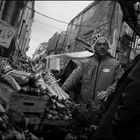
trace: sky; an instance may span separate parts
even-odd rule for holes
[[[36,11],[45,15],[52,18],[63,21],[68,23],[78,14],[85,8],[94,1],[35,1],[35,9]],[[68,24],[66,24],[50,19],[38,14],[39,13],[35,13],[34,21],[31,29],[32,31],[30,37],[29,47],[30,47],[27,53],[28,56],[32,57],[33,53],[34,53],[36,48],[38,47],[40,43],[46,42],[57,32],[66,31],[67,29]]]

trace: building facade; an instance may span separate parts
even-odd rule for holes
[[[34,9],[35,1],[11,1],[1,0],[0,3],[0,18],[1,24],[4,23],[6,27],[8,28],[4,30],[7,30],[11,28],[13,30],[14,34],[11,39],[9,44],[6,48],[4,45],[0,44],[1,53],[2,56],[7,57],[14,56],[15,60],[16,59],[20,57],[26,57],[26,51],[28,50],[29,46],[30,37],[32,24],[34,20]],[[2,42],[1,34],[0,37],[0,43]]]
[[[42,42],[44,43],[40,43],[38,47],[36,49],[33,55],[32,60],[33,60],[36,61],[34,60],[39,61],[39,59],[42,59],[44,57],[46,56],[47,46],[48,46],[48,42]],[[41,57],[42,57],[42,58],[41,58]]]
[[[53,54],[59,54],[63,52],[64,50],[65,35],[66,33],[67,32],[63,31],[60,33],[57,32],[49,39],[48,44],[46,51],[47,56],[48,55]]]

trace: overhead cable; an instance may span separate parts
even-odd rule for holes
[[[68,23],[54,18],[48,16],[33,9],[25,5],[25,7],[26,7],[31,10],[35,12],[35,13],[39,13],[38,14],[50,19],[63,23],[68,24]]]
[[[53,18],[46,15],[35,10],[25,5],[24,4],[25,7],[31,10],[36,13],[38,13],[38,14],[50,19],[55,21],[63,23],[68,25],[70,23],[68,23],[64,21]],[[91,26],[89,26],[77,24],[72,23],[71,25],[80,26],[91,28],[93,27]]]
[[[42,22],[37,20],[33,20],[35,21],[48,26],[53,28],[58,29],[62,31],[64,30],[61,29],[56,27]]]
[[[64,31],[64,30],[51,25],[41,22],[37,20],[34,20],[34,21],[45,25],[56,29],[59,29],[60,31]],[[72,31],[68,31],[70,32],[68,33],[77,34],[77,32]]]

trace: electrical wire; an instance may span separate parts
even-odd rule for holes
[[[55,21],[63,23],[68,25],[70,23],[64,22],[66,21],[59,20],[48,16],[35,10],[25,5],[22,5],[29,9],[38,14],[45,17]],[[77,24],[72,23],[71,25],[80,26],[85,27],[92,28],[92,26],[89,26]]]
[[[61,31],[64,31],[61,29],[56,27],[42,22],[37,20],[34,20],[34,21],[48,26],[53,28],[58,29]]]
[[[63,21],[50,17],[35,10],[25,5],[22,5],[25,7],[33,11],[34,12],[39,14],[40,15],[53,20],[59,22],[66,24],[69,24],[69,23]],[[58,29],[62,31],[62,29],[49,25],[45,23],[41,22],[37,20],[33,20],[35,21],[48,26]],[[88,26],[76,24],[71,24],[72,25],[78,26],[89,27],[90,28],[94,26]],[[76,34],[77,34],[77,33],[70,31],[69,32],[69,33]]]
[[[61,29],[48,24],[41,22],[37,20],[34,20],[34,21],[48,26],[56,29],[59,29],[61,31],[65,31]],[[76,34],[78,33],[71,31],[69,31],[69,32],[69,33]]]
[[[54,18],[48,16],[33,9],[25,5],[24,4],[25,7],[33,11],[33,12],[38,13],[38,14],[50,19],[54,20],[55,21],[60,22],[65,24],[69,24],[68,23]]]

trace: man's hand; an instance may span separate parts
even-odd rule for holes
[[[99,93],[98,92],[97,97],[100,99],[106,101],[106,100],[108,96],[108,92],[107,91],[103,91]]]

